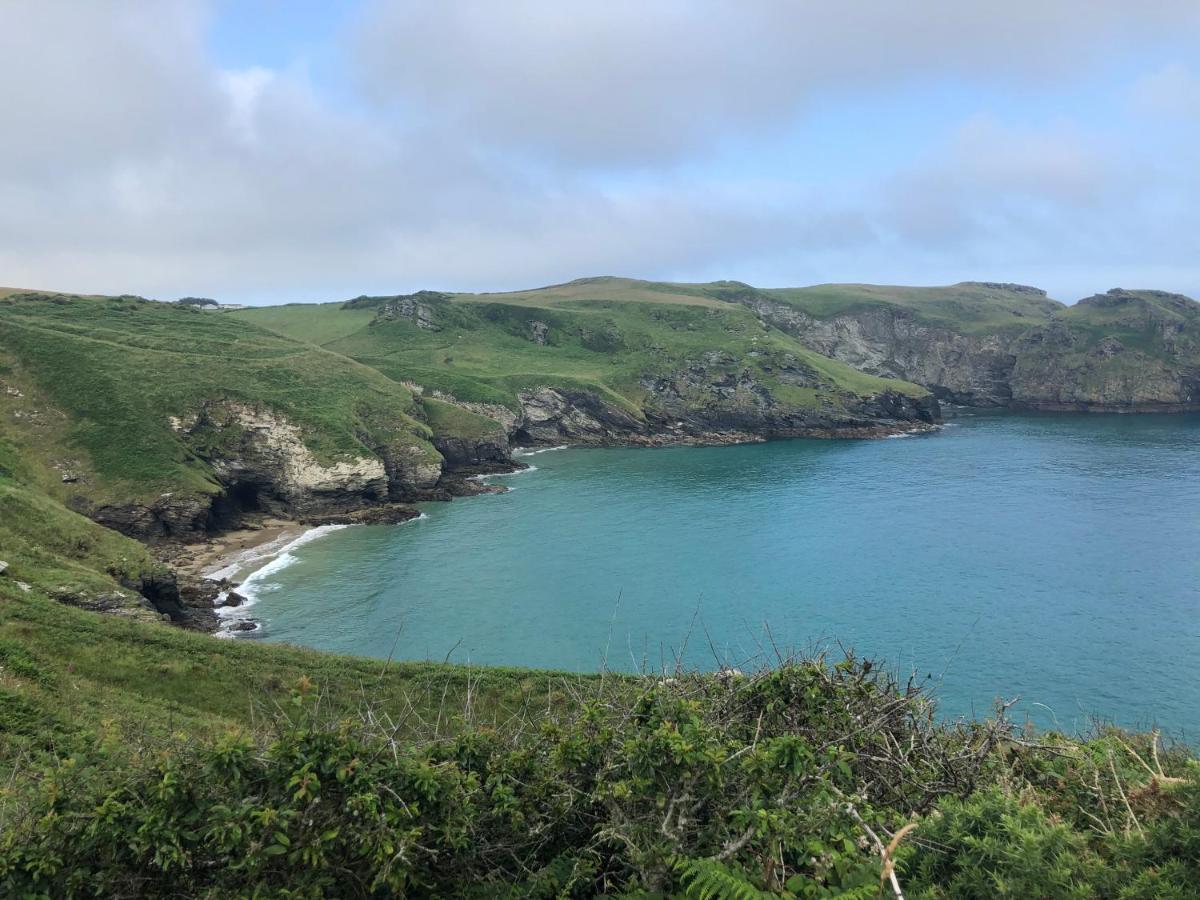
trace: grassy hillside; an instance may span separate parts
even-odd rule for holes
[[[78,495],[93,501],[151,499],[165,491],[214,492],[217,488],[209,469],[171,423],[197,413],[206,401],[229,400],[270,407],[300,427],[305,444],[322,462],[370,454],[365,445],[400,441],[433,451],[411,392],[373,370],[311,344],[220,314],[129,298],[101,298],[16,294],[0,300],[0,433],[22,457],[40,463],[44,471],[68,475],[68,480],[48,478],[43,487],[62,500]]]
[[[0,892],[11,896],[102,897],[267,895],[285,884],[291,896],[492,896],[879,897],[890,876],[913,898],[1075,897],[1188,898],[1200,830],[1200,764],[1185,748],[1164,749],[1154,737],[1108,732],[1084,742],[1054,734],[1026,741],[1003,720],[939,724],[928,701],[881,670],[856,660],[793,662],[748,676],[675,674],[671,679],[587,676],[360,660],[283,647],[228,641],[66,609],[0,579]]]
[[[159,624],[79,610],[54,601],[43,587],[53,582],[53,577],[40,577],[27,593],[15,581],[30,576],[30,566],[19,556],[16,577],[0,577],[0,756],[14,761],[21,752],[52,746],[68,754],[108,728],[133,743],[164,744],[180,733],[195,738],[252,729],[254,717],[285,701],[299,678],[308,677],[320,683],[337,709],[354,710],[366,697],[398,709],[406,697],[430,709],[445,697],[448,706],[462,702],[468,690],[475,692],[478,709],[501,717],[530,703],[543,705],[571,676],[498,669],[471,672],[461,667],[404,663],[384,666],[380,661],[337,656],[296,648],[216,638]],[[51,565],[68,565],[61,557]]]
[[[8,565],[0,575],[0,894],[7,896],[503,896],[880,897],[893,875],[910,898],[1040,897],[1187,898],[1195,895],[1194,861],[1200,856],[1200,762],[1187,747],[1163,747],[1156,736],[1107,731],[1088,738],[1023,734],[1004,718],[944,723],[921,690],[862,660],[796,660],[756,672],[633,677],[382,662],[188,633],[160,623],[125,586],[160,568],[144,547],[70,510],[79,497],[126,499],[217,488],[202,447],[171,424],[216,398],[267,405],[299,425],[306,445],[324,461],[369,454],[376,441],[404,440],[431,454],[435,437],[492,438],[494,419],[431,396],[431,390],[515,409],[519,390],[548,384],[581,387],[639,414],[649,379],[675,371],[747,372],[795,407],[834,407],[885,389],[919,396],[917,386],[869,376],[815,353],[761,321],[739,299],[755,289],[735,283],[676,285],[592,279],[521,294],[360,299],[352,303],[212,314],[139,299],[0,295],[0,556]],[[1158,293],[1100,297],[1064,313],[1031,294],[998,310],[990,287],[956,286],[931,296],[843,285],[788,299],[822,316],[860,304],[895,302],[987,332],[1051,313],[1073,349],[1112,356],[1166,343],[1189,353],[1195,305]],[[100,615],[60,602],[80,593],[111,598],[125,615]]]
[[[708,295],[706,286],[660,284],[619,279],[588,279],[560,286],[511,294],[456,295],[422,301],[430,312],[432,328],[404,316],[367,318],[366,311],[382,309],[390,298],[359,298],[350,309],[330,304],[240,311],[232,315],[296,338],[325,338],[321,346],[356,359],[399,381],[409,381],[469,401],[495,403],[515,408],[517,391],[542,385],[584,387],[636,412],[645,398],[644,379],[698,365],[715,352],[729,370],[748,369],[780,396],[799,407],[813,407],[890,390],[921,397],[925,392],[907,383],[872,377],[813,352],[787,335],[763,325],[749,310]],[[823,385],[815,391],[792,390],[775,375],[779,369],[798,366],[814,372]]]
[[[675,304],[715,307],[721,306],[723,301],[710,292],[714,284],[697,283],[693,284],[658,282],[608,276],[577,279],[567,283],[524,291],[456,294],[455,299],[466,302],[496,303],[549,308],[568,306],[580,301],[599,300],[630,303]]]
[[[828,318],[840,314],[874,308],[898,307],[908,311],[926,323],[970,334],[985,333],[1015,328],[1026,328],[1045,321],[1066,309],[1063,304],[1046,297],[1043,292],[1021,286],[966,282],[950,286],[924,287],[836,284],[765,290],[764,294],[795,306],[818,318]]]
[[[14,446],[0,438],[0,558],[9,565],[0,582],[0,594],[6,590],[10,598],[27,592],[17,584],[22,582],[40,596],[67,596],[123,593],[128,599],[127,607],[138,608],[136,593],[120,586],[119,581],[137,581],[141,576],[161,570],[143,545],[97,524],[65,507],[38,486],[37,467],[17,453]]]

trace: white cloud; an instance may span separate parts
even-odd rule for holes
[[[847,94],[866,86],[886,89],[926,79],[999,80],[1037,88],[1043,81],[1081,78],[1098,58],[1138,41],[1198,28],[1200,8],[1193,0],[1157,0],[1132,6],[1124,0],[1017,0],[1005,3],[971,3],[960,0],[918,0],[904,3],[813,0],[611,0],[601,3],[564,3],[559,0],[464,0],[442,3],[370,0],[359,26],[358,48],[364,87],[381,103],[393,102],[401,113],[443,122],[471,141],[507,143],[524,151],[600,165],[655,162],[696,150],[745,129],[768,134],[791,122],[814,93]]]
[[[812,97],[865,105],[901,89],[920,93],[929,78],[1037,93],[1051,83],[1078,85],[1119,39],[1130,45],[1197,30],[1195,3],[1023,2],[989,10],[949,0],[910,4],[744,2],[476,3],[368,4],[347,47],[359,52],[361,97],[332,99],[299,68],[219,68],[205,45],[211,10],[198,0],[0,5],[0,102],[7,134],[0,144],[0,284],[169,296],[197,294],[240,300],[319,299],[427,286],[455,289],[512,288],[600,273],[686,278],[730,277],[767,283],[842,280],[1062,279],[1065,295],[1170,276],[1161,286],[1200,292],[1196,178],[1186,142],[1146,148],[1147,136],[1075,121],[1068,110],[1051,126],[984,114],[957,124],[920,159],[899,158],[849,176],[841,169],[756,173],[753,163],[712,165],[710,151],[730,134],[753,148],[804,139],[802,112]],[[1150,105],[1186,94],[1187,76],[1158,61],[1153,75],[1129,94]]]
[[[1140,111],[1163,116],[1200,122],[1200,75],[1183,63],[1173,62],[1137,80],[1128,94],[1135,108]]]

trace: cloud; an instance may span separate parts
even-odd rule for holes
[[[1200,24],[1200,7],[1190,0],[1130,5],[1122,0],[1024,0],[1001,4],[964,3],[959,0],[921,0],[909,3],[808,0],[607,0],[603,3],[564,4],[558,0],[475,0],[426,4],[395,0],[372,0],[360,19],[356,50],[367,95],[403,116],[444,123],[470,141],[503,143],[527,152],[600,166],[662,162],[750,130],[768,135],[793,122],[815,94],[847,95],[870,86],[886,90],[932,78],[984,82],[998,80],[1036,88],[1046,81],[1080,79],[1096,60],[1141,40],[1160,40]]]
[[[1135,109],[1141,112],[1173,118],[1183,119],[1195,123],[1200,122],[1200,75],[1183,63],[1173,62],[1137,80],[1129,91],[1129,97]]]
[[[1152,2],[1135,12],[1117,2],[1019,2],[994,13],[961,3],[624,2],[566,5],[517,0],[510,3],[367,4],[342,45],[350,93],[334,93],[301,67],[217,66],[206,39],[216,10],[200,0],[82,3],[0,4],[0,99],[7,135],[0,143],[0,284],[168,297],[195,294],[245,301],[332,299],[370,290],[518,288],[595,273],[677,278],[731,277],[761,283],[851,280],[934,282],[977,276],[1030,281],[1059,277],[1062,296],[1171,277],[1159,286],[1200,292],[1196,175],[1186,140],[1158,141],[1153,120],[1136,132],[1120,119],[1130,108],[1163,110],[1187,95],[1191,70],[1164,63],[1157,41],[1196,33],[1196,5]],[[847,128],[820,136],[827,151],[808,153],[811,105],[851,105],[865,117],[903,96],[917,117],[900,125],[910,145],[851,167],[839,158],[864,140],[888,143],[888,132]],[[1147,76],[1123,94],[1102,96],[1087,74],[1109,65],[1117,39]],[[1116,118],[1015,113],[1026,101],[1044,111],[1053,83],[1087,95]],[[933,86],[967,96],[969,111],[937,108]]]

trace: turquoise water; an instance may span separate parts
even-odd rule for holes
[[[537,470],[494,479],[513,487],[510,493],[424,506],[425,519],[398,526],[346,528],[309,543],[250,581],[265,638],[340,652],[421,659],[589,670],[671,666],[677,657],[694,666],[737,665],[780,648],[853,647],[934,684],[947,714],[988,712],[996,695],[1022,697],[1017,710],[1040,725],[1086,728],[1093,713],[1131,726],[1153,724],[1195,740],[1200,722],[1200,417],[965,415],[937,434],[881,441],[790,441],[724,448],[570,449],[525,457]]]

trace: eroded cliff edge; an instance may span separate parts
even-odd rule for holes
[[[1186,296],[1164,292],[1114,289],[1066,307],[1048,300],[1040,289],[1020,285],[988,284],[995,292],[1047,299],[1031,313],[1028,305],[998,325],[973,327],[968,316],[951,325],[948,316],[927,315],[923,310],[890,303],[862,303],[823,317],[769,293],[751,289],[727,294],[751,309],[764,321],[789,333],[819,352],[869,373],[911,381],[928,387],[939,399],[956,405],[1087,412],[1200,412],[1200,304]]]

